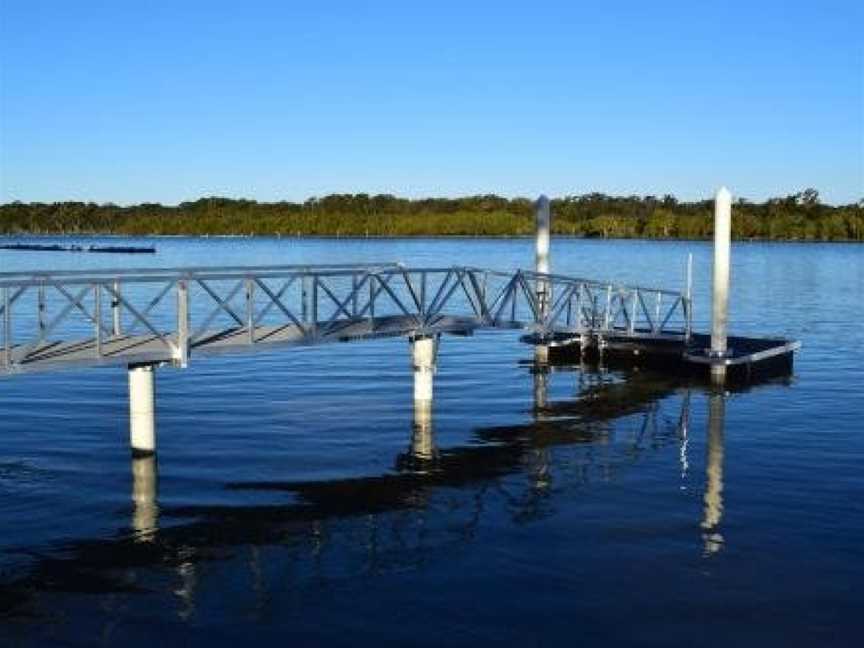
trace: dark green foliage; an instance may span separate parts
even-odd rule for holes
[[[227,235],[410,236],[439,235],[490,236],[529,235],[534,231],[531,201],[523,198],[506,199],[495,195],[410,200],[389,195],[339,194],[310,199],[302,204],[286,202],[268,203],[212,197],[171,207],[148,203],[127,207],[74,202],[54,203],[13,203],[0,205],[0,234],[88,234]],[[588,237],[706,238],[712,235],[712,201],[681,203],[672,196],[616,197],[595,193],[552,200],[554,233]],[[819,203],[817,191],[810,189],[798,194],[758,204],[739,199],[733,210],[733,237],[741,239],[820,240],[864,240],[864,202],[836,207]]]

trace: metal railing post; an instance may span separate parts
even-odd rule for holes
[[[304,324],[308,324],[310,320],[310,310],[309,306],[310,294],[309,285],[310,277],[308,274],[308,270],[304,270],[305,274],[301,277],[301,319]]]
[[[37,307],[38,313],[38,324],[40,333],[40,337],[44,332],[46,327],[45,316],[46,305],[45,300],[45,288],[44,284],[40,284],[38,288],[38,303]]]
[[[632,336],[635,332],[635,328],[638,310],[637,311],[638,297],[638,289],[633,289],[633,296],[631,308],[631,314],[629,331]]]
[[[421,283],[420,288],[420,303],[419,314],[425,321],[426,313],[426,304],[427,296],[426,298],[427,286],[427,272],[422,271],[420,275],[420,279]]]
[[[318,321],[318,279],[315,275],[312,284],[311,309],[312,329],[317,337]]]
[[[178,279],[177,284],[177,356],[176,360],[183,369],[188,365],[189,351],[189,332],[190,326],[188,281],[185,279]]]
[[[120,300],[121,290],[121,285],[119,279],[115,279],[113,283],[114,297],[113,295],[111,304],[112,310],[112,319],[113,323],[112,330],[114,336],[119,336],[122,334],[121,311],[121,304]]]
[[[255,344],[255,324],[254,301],[254,281],[250,278],[246,278],[245,283],[246,313],[248,344]]]
[[[94,285],[94,315],[93,317],[95,325],[95,351],[97,359],[102,357],[102,332],[101,328],[102,322],[102,313],[101,284],[97,281]]]
[[[11,368],[12,364],[11,350],[12,346],[12,339],[11,305],[9,295],[9,286],[3,286],[3,301],[4,307],[3,316],[4,364],[7,369]]]
[[[610,327],[611,304],[612,296],[612,288],[611,284],[607,285],[606,298],[606,304],[604,316],[604,330],[608,331]]]
[[[685,341],[689,342],[692,335],[692,317],[693,309],[692,305],[693,265],[693,257],[692,253],[688,253],[686,268],[686,282],[684,302],[685,328]]]

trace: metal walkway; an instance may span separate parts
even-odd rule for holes
[[[691,337],[692,301],[686,292],[625,285],[523,270],[504,272],[467,267],[411,268],[399,264],[218,267],[18,273],[0,273],[0,376],[78,366],[164,364],[186,367],[191,357],[206,354],[269,349],[281,345],[308,345],[391,336],[425,337],[448,333],[465,335],[479,329],[523,329],[540,340],[585,335],[686,342]]]

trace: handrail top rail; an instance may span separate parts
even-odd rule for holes
[[[190,273],[205,273],[213,271],[224,272],[250,272],[278,270],[295,271],[299,270],[323,268],[328,269],[343,269],[393,267],[402,266],[397,262],[358,262],[356,263],[310,264],[233,265],[221,266],[173,266],[161,268],[148,267],[132,268],[99,268],[79,270],[30,270],[7,272],[0,272],[0,279],[25,277],[29,278],[44,277],[56,278],[75,277],[91,277],[100,279],[107,275],[119,278],[131,275],[148,275],[152,274],[175,275]]]
[[[10,287],[23,288],[49,284],[79,285],[117,280],[139,283],[184,280],[228,280],[289,277],[307,274],[327,277],[350,276],[359,272],[374,274],[433,273],[462,272],[480,273],[489,276],[511,278],[521,274],[526,280],[546,280],[553,283],[580,284],[612,291],[630,293],[635,291],[679,297],[684,296],[684,291],[628,284],[549,273],[542,273],[527,269],[519,269],[512,271],[494,270],[470,266],[410,267],[398,262],[368,263],[355,263],[269,265],[245,266],[191,266],[187,267],[73,270],[50,271],[43,270],[0,273],[0,287]]]

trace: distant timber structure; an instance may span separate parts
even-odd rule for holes
[[[761,367],[790,372],[797,342],[728,337],[726,331],[729,276],[729,238],[731,195],[723,188],[716,198],[713,321],[711,337],[692,332],[692,265],[689,259],[686,286],[680,291],[557,275],[549,271],[550,204],[544,195],[537,202],[536,269],[504,271],[467,267],[410,267],[396,263],[220,267],[0,273],[0,376],[86,366],[121,365],[129,368],[130,442],[134,455],[150,455],[156,451],[154,369],[161,366],[187,367],[194,357],[397,336],[409,339],[414,369],[415,418],[430,416],[438,345],[443,334],[468,335],[483,329],[525,329],[525,341],[534,344],[538,394],[542,393],[543,369],[558,356],[575,352],[601,360],[658,364],[675,371],[709,371],[715,383],[722,383],[729,373],[749,373]]]
[[[157,249],[153,246],[101,246],[93,245],[85,246],[74,244],[70,245],[50,244],[12,243],[10,244],[0,244],[0,250],[24,251],[27,252],[35,251],[56,252],[60,251],[71,252],[109,253],[120,254],[155,254]]]

